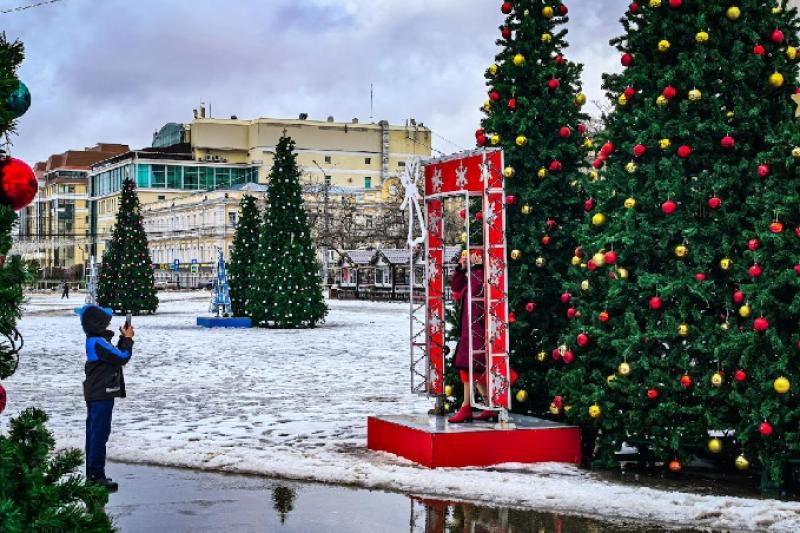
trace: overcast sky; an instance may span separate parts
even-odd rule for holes
[[[19,122],[19,136],[13,139],[12,154],[32,162],[71,148],[82,148],[100,141],[149,147],[153,131],[169,121],[188,122],[201,101],[209,102],[214,117],[296,117],[301,111],[321,120],[332,114],[337,120],[370,120],[369,83],[375,84],[375,118],[398,123],[411,116],[433,128],[435,147],[445,152],[470,147],[480,118],[478,108],[486,98],[483,73],[497,51],[495,42],[502,19],[499,0],[63,0],[57,3],[30,10],[0,15],[0,26],[10,39],[19,38],[26,44],[26,59],[19,73],[33,93],[33,107]],[[585,64],[584,87],[590,99],[601,99],[600,73],[619,68],[618,54],[607,42],[622,31],[618,21],[629,0],[567,0],[571,15],[568,56]],[[0,0],[0,10],[33,3],[37,0]]]

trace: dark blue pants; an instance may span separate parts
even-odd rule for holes
[[[86,438],[86,475],[87,479],[105,478],[106,444],[110,435],[114,398],[104,400],[87,401]]]

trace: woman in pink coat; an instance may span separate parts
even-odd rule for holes
[[[461,407],[455,415],[447,420],[451,423],[461,423],[476,420],[492,420],[498,418],[495,411],[485,411],[474,417],[471,406],[472,388],[469,383],[469,342],[472,341],[473,357],[472,367],[474,383],[479,392],[486,398],[485,312],[484,297],[484,273],[481,249],[471,249],[469,256],[471,267],[469,287],[467,285],[466,256],[462,256],[451,280],[451,285],[454,301],[460,301],[460,335],[454,358],[454,366],[458,369],[464,390],[464,399]],[[472,306],[470,318],[467,308],[469,300],[468,289],[471,289]]]

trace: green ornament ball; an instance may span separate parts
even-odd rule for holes
[[[7,98],[6,105],[7,110],[11,113],[14,119],[18,118],[25,114],[31,105],[31,94],[28,88],[22,81],[18,81],[18,85]]]

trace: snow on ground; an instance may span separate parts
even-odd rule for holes
[[[632,519],[667,525],[778,532],[800,531],[800,502],[701,495],[637,487],[602,480],[576,467],[556,464],[510,465],[492,469],[424,469],[397,457],[366,450],[366,417],[373,414],[424,413],[429,403],[408,393],[407,306],[402,304],[331,301],[331,312],[324,327],[300,331],[252,330],[205,330],[195,327],[195,317],[207,311],[208,293],[162,293],[158,315],[133,318],[137,331],[133,358],[126,368],[128,398],[117,403],[109,452],[111,459],[351,484],[469,500],[476,500],[613,519]],[[32,295],[19,328],[26,342],[18,372],[4,383],[9,393],[9,407],[0,420],[3,431],[10,416],[32,403],[45,409],[60,446],[83,447],[85,409],[81,390],[84,337],[71,307],[80,305],[80,294],[67,303],[51,295]],[[115,330],[123,319],[115,319],[112,325]]]

